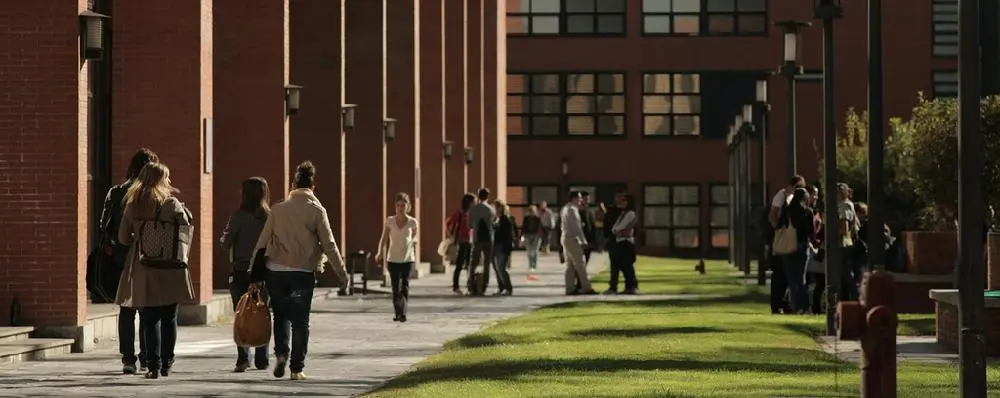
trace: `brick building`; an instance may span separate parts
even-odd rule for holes
[[[97,226],[105,191],[122,179],[129,157],[139,146],[153,149],[172,170],[171,178],[196,218],[198,242],[192,254],[191,272],[199,302],[204,307],[226,283],[230,265],[216,243],[225,221],[238,204],[240,181],[252,175],[264,176],[271,184],[273,200],[280,199],[289,185],[291,167],[308,158],[318,166],[317,193],[328,210],[335,233],[345,251],[375,250],[392,193],[406,190],[416,199],[415,214],[421,219],[421,261],[441,262],[434,252],[444,233],[442,222],[447,211],[455,208],[462,193],[486,185],[502,196],[507,185],[504,131],[505,55],[504,2],[496,0],[342,0],[338,1],[292,0],[53,0],[14,2],[0,10],[0,148],[0,270],[0,325],[8,325],[15,296],[21,305],[22,324],[49,328],[51,333],[82,339],[88,332],[88,297],[85,287],[86,258],[97,239]],[[91,11],[107,16],[100,58],[88,60],[83,16]],[[355,128],[342,130],[342,104],[357,104]],[[386,120],[395,120],[395,137],[384,136]],[[301,86],[300,107],[295,110],[294,86]]]
[[[811,1],[723,0],[509,0],[507,4],[508,57],[508,196],[513,204],[561,201],[570,186],[591,191],[605,201],[622,186],[635,196],[643,221],[646,252],[697,255],[704,251],[723,254],[728,244],[726,133],[742,106],[755,100],[755,80],[768,78],[771,110],[767,146],[767,191],[771,192],[787,179],[786,88],[783,76],[769,76],[782,62],[782,31],[772,23],[784,20],[812,21]],[[957,4],[955,0],[918,1],[886,0],[884,4],[885,109],[887,117],[906,116],[922,90],[926,95],[952,95],[956,92]],[[837,91],[835,105],[840,116],[850,108],[866,109],[867,43],[867,4],[844,2],[844,19],[837,21],[835,37]],[[815,181],[822,148],[822,81],[802,82],[797,89],[798,172]],[[819,20],[803,32],[803,64],[807,75],[822,73],[822,44]]]

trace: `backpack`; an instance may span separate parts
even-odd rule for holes
[[[192,243],[194,230],[192,213],[182,204],[183,214],[175,216],[173,220],[163,220],[159,217],[162,207],[158,210],[154,219],[147,219],[143,221],[139,231],[137,240],[140,264],[154,268],[167,269],[184,269],[188,267],[188,261]]]

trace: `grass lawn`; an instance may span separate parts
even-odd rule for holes
[[[756,286],[743,286],[732,274],[734,268],[721,262],[709,262],[706,276],[695,273],[690,260],[640,258],[638,273],[643,294],[680,293],[720,295],[714,298],[620,302],[580,302],[557,305],[497,323],[483,331],[448,343],[444,352],[418,364],[414,370],[397,378],[368,397],[443,397],[460,396],[487,397],[775,397],[858,397],[859,371],[856,364],[844,363],[818,349],[811,336],[823,329],[821,316],[771,316],[764,291]],[[957,366],[903,362],[899,364],[898,383],[901,397],[934,397],[957,396]],[[926,328],[927,316],[918,316],[900,328],[915,334]],[[991,388],[1000,396],[1000,367],[990,367]]]

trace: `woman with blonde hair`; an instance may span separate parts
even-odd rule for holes
[[[415,260],[415,247],[417,243],[418,229],[417,219],[409,215],[412,206],[409,195],[405,193],[397,193],[394,204],[395,214],[387,218],[379,244],[379,249],[376,255],[376,262],[381,263],[383,258],[388,262],[395,315],[392,321],[405,322],[409,288],[409,279]]]
[[[136,180],[126,193],[123,219],[118,231],[118,241],[124,244],[138,243],[132,246],[117,292],[116,305],[139,308],[142,330],[147,345],[146,362],[148,370],[144,377],[151,379],[169,375],[175,359],[174,351],[177,337],[177,316],[179,304],[194,301],[195,295],[187,266],[165,267],[143,260],[147,253],[142,236],[147,222],[155,222],[161,225],[190,226],[192,222],[191,214],[175,196],[179,192],[171,185],[168,166],[153,161],[142,168]]]
[[[510,208],[503,200],[497,199],[495,203],[497,218],[495,228],[493,254],[494,258],[493,267],[497,275],[498,287],[499,289],[496,295],[504,296],[512,294],[512,284],[509,272],[510,256],[513,250],[516,239],[516,222],[510,214]]]

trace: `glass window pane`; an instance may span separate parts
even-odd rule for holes
[[[646,246],[655,247],[670,247],[670,231],[666,229],[648,229],[644,231],[645,237],[644,242]]]
[[[707,0],[707,12],[734,12],[736,9],[736,0]]]
[[[529,200],[534,204],[538,204],[544,201],[550,204],[554,204],[558,203],[558,187],[531,187]]]
[[[643,95],[643,113],[647,114],[664,113],[670,113],[672,109],[671,96],[667,95]]]
[[[596,131],[595,130],[594,116],[569,116],[567,119],[567,126],[568,134],[573,135],[594,135]]]
[[[626,0],[597,0],[596,9],[599,12],[609,12],[607,13],[616,12],[625,12]]]
[[[529,98],[530,100],[530,107],[531,113],[542,114],[557,114],[561,112],[562,108],[562,102],[560,96],[550,95],[536,95]]]
[[[538,13],[556,13],[560,11],[560,4],[561,0],[530,0],[531,6],[531,11]]]
[[[643,226],[651,228],[654,227],[669,227],[671,223],[671,207],[664,207],[648,206],[644,208],[643,215]]]
[[[712,231],[712,248],[724,248],[729,246],[729,234],[727,229],[717,229]]]
[[[595,0],[574,0],[568,1],[566,3],[565,11],[569,13],[576,13],[580,12],[589,13],[595,11]]]
[[[531,90],[535,93],[560,93],[559,80],[559,75],[555,74],[544,74],[540,75],[531,75]]]
[[[625,95],[604,96],[598,96],[596,102],[596,112],[601,113],[625,113]]]
[[[767,5],[767,0],[738,0],[738,5],[737,9],[742,12],[762,12],[766,11]]]
[[[668,13],[672,11],[671,6],[673,0],[643,0],[642,7],[642,11],[645,13]]]
[[[671,33],[672,29],[671,17],[666,15],[657,15],[655,16],[644,16],[643,21],[643,31],[646,33]]]
[[[675,16],[673,23],[673,34],[696,35],[699,33],[699,16],[695,15],[682,15],[680,16]]]
[[[950,33],[946,34],[938,33],[934,35],[934,42],[938,44],[959,44],[959,37],[957,33]]]
[[[507,74],[507,93],[524,93],[527,88],[526,83],[527,77],[522,74]]]
[[[595,19],[593,15],[570,15],[566,17],[566,29],[568,33],[580,33],[582,34],[595,33],[595,26],[594,28]]]
[[[696,207],[673,207],[673,226],[684,227],[696,227],[700,225],[700,208]]]
[[[561,132],[560,120],[559,116],[536,116],[531,118],[530,135],[557,135]]]
[[[710,192],[710,199],[712,204],[729,204],[729,199],[730,187],[727,185],[712,185]]]
[[[766,31],[766,17],[762,14],[743,14],[738,16],[738,29],[740,33],[762,33]]]
[[[710,15],[708,18],[708,28],[710,33],[735,33],[735,19],[733,15]]]
[[[700,95],[674,95],[672,98],[672,105],[673,113],[682,114],[696,114],[700,113]]]
[[[527,116],[508,116],[506,126],[507,124],[507,135],[524,135],[524,127],[527,122]]]
[[[508,4],[506,8],[508,13],[526,13],[530,11],[530,0],[507,0],[506,4]]]
[[[673,79],[672,92],[677,93],[700,93],[700,74],[695,74],[686,73],[684,74],[672,74]]]
[[[602,135],[623,135],[625,128],[625,116],[598,116],[598,129],[597,134]]]
[[[594,103],[595,97],[591,96],[582,96],[579,95],[575,96],[571,96],[567,97],[566,114],[591,114],[595,112],[595,108]]]
[[[507,114],[517,114],[526,113],[525,101],[525,97],[522,95],[507,95]]]
[[[671,117],[664,115],[656,115],[652,116],[644,116],[643,121],[643,135],[672,135],[673,131],[671,123]]]
[[[727,206],[716,206],[711,208],[710,217],[710,225],[713,227],[727,227],[729,224],[729,210]]]
[[[692,185],[688,186],[676,186],[672,187],[673,195],[673,205],[696,205],[700,203],[699,188],[697,185]]]
[[[958,45],[934,45],[933,48],[933,54],[936,56],[958,56]]]
[[[526,187],[522,186],[507,186],[507,203],[512,206],[523,205],[528,204],[527,191]]]
[[[597,74],[597,93],[624,93],[624,74]]]
[[[527,16],[506,16],[506,28],[508,34],[523,34],[528,33],[529,19]]]
[[[644,189],[644,196],[643,203],[649,205],[670,204],[670,186],[646,186]]]
[[[571,74],[567,76],[567,91],[571,93],[590,93],[594,92],[595,86],[594,75],[590,74]]]
[[[689,229],[679,230],[674,229],[673,232],[673,247],[678,248],[699,248],[699,235],[698,230],[691,230]]]
[[[700,116],[675,116],[672,121],[675,135],[700,135]]]
[[[673,0],[673,5],[672,12],[679,13],[696,13],[700,11],[701,7],[701,0]]]
[[[671,74],[644,74],[644,86],[643,91],[646,93],[671,93]]]
[[[597,15],[597,32],[607,34],[624,33],[625,20],[624,15]]]
[[[531,33],[536,34],[559,34],[559,20],[558,16],[535,16],[531,18]]]

